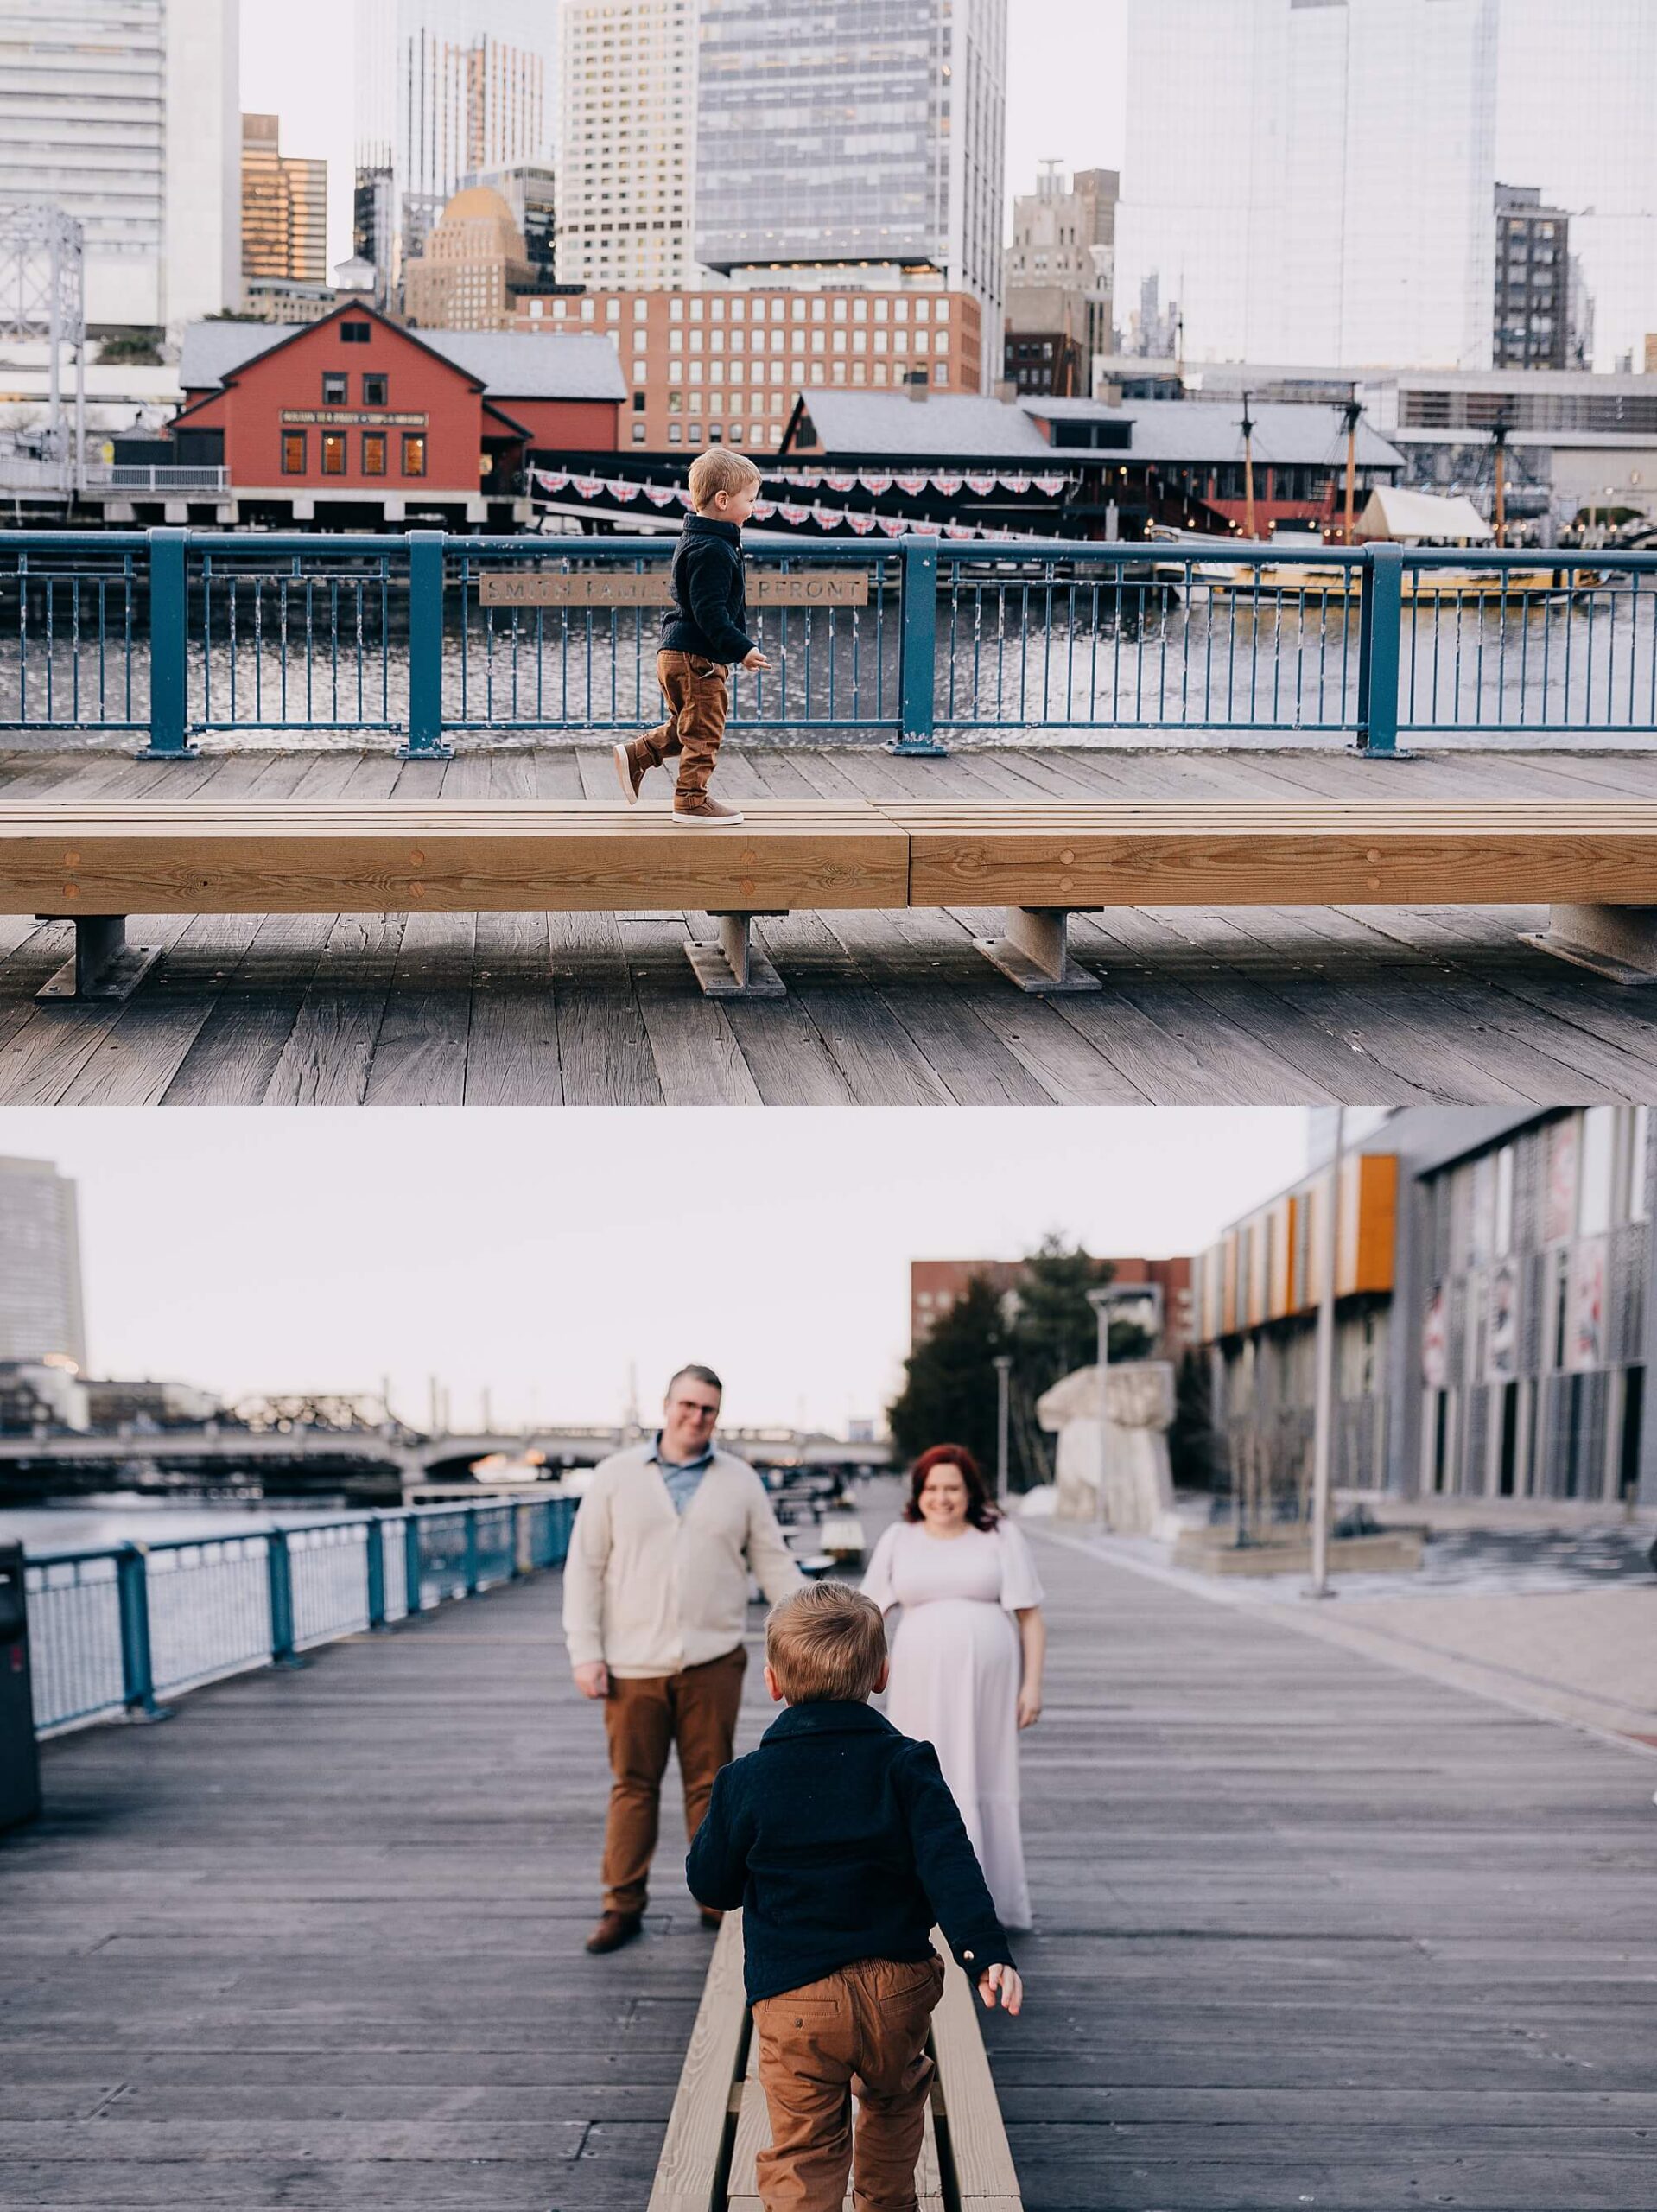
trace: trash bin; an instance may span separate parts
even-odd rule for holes
[[[21,1545],[0,1545],[0,1831],[35,1818],[41,1809],[39,1760],[32,1706],[23,1555]]]

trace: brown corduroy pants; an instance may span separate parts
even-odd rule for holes
[[[758,2183],[765,2212],[840,2212],[850,2172],[856,2212],[917,2212],[917,2172],[934,2063],[924,2053],[930,2021],[943,1989],[944,1963],[936,1956],[921,1964],[870,1960],[853,1963],[822,1980],[754,2005],[752,2015],[759,2047],[759,2074],[771,2119],[771,2143],[758,2158]],[[855,2130],[851,2112],[854,2094],[860,2101]]]
[[[671,1675],[622,1679],[613,1675],[604,1712],[613,1776],[602,1868],[605,1910],[640,1913],[647,1902],[649,1870],[658,1835],[661,1785],[670,1749],[676,1748],[683,1787],[687,1836],[693,1840],[704,1816],[717,1772],[732,1759],[746,1654],[741,1646],[727,1655]]]
[[[670,758],[679,757],[676,797],[704,797],[715,766],[728,709],[726,666],[677,650],[663,649],[657,653],[657,677],[669,709],[668,721],[632,743],[647,766],[660,766]]]

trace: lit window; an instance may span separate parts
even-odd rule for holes
[[[282,436],[282,473],[285,474],[304,474],[307,469],[307,436],[303,431],[284,431]]]
[[[427,474],[427,440],[424,434],[404,434],[402,442],[402,471],[404,477],[424,478]]]
[[[387,438],[384,432],[365,432],[362,440],[362,469],[365,476],[383,477],[387,472]]]

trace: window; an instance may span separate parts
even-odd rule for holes
[[[387,437],[384,432],[364,432],[362,441],[362,470],[365,476],[383,477],[387,474]]]
[[[708,435],[708,443],[718,446],[722,441],[722,426],[717,423],[709,425]]]
[[[367,345],[371,340],[371,326],[365,322],[346,322],[340,325],[340,341],[346,344]]]
[[[348,378],[345,372],[323,372],[321,400],[324,406],[339,406],[346,404],[348,399]]]
[[[678,422],[670,423],[668,429],[668,442],[676,445],[682,442],[683,434],[683,426]]]
[[[285,474],[305,474],[308,467],[307,448],[307,435],[302,431],[284,431],[282,435],[282,473]]]
[[[633,423],[632,428],[632,442],[636,444],[644,444],[647,435],[647,426],[641,419]]]
[[[645,393],[642,391],[635,391],[632,396],[632,405],[634,412],[643,412],[645,404]]]
[[[648,315],[648,300],[643,296],[637,296],[633,302],[633,319],[637,321],[645,321]]]
[[[423,478],[427,473],[427,440],[424,433],[404,434],[402,442],[402,472],[405,477]]]
[[[388,403],[388,378],[383,374],[365,375],[362,380],[363,403],[365,406],[385,406]]]
[[[609,321],[615,321],[620,319],[620,302],[619,298],[612,298],[606,302],[606,319]]]

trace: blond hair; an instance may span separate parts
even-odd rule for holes
[[[766,1657],[785,1700],[791,1704],[822,1700],[862,1701],[876,1688],[887,1656],[882,1612],[872,1599],[845,1584],[827,1580],[809,1583],[778,1604],[771,1611],[766,1624]]]
[[[699,512],[710,506],[718,493],[734,494],[761,481],[760,472],[748,457],[727,447],[714,447],[699,454],[691,465],[689,474],[689,488],[693,505]]]

